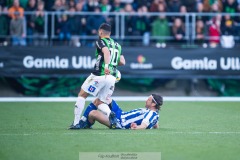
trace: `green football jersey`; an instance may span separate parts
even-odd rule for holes
[[[93,74],[98,76],[105,75],[104,73],[105,65],[104,59],[104,55],[101,48],[108,47],[111,56],[110,57],[110,61],[109,66],[110,74],[114,76],[115,76],[116,72],[116,69],[120,60],[120,57],[122,54],[121,44],[120,46],[117,42],[110,38],[103,38],[96,41],[96,58],[97,60],[95,65],[94,68]]]

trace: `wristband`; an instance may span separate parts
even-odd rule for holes
[[[109,64],[105,64],[105,68],[109,69],[107,68],[109,68]]]

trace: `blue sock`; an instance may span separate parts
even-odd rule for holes
[[[93,124],[88,121],[88,117],[90,112],[94,110],[97,110],[97,107],[92,103],[90,103],[86,109],[83,115],[84,118],[85,116],[84,120],[85,118],[84,122],[85,121],[90,128],[94,123]]]
[[[88,118],[89,113],[93,110],[97,110],[97,107],[92,103],[90,103],[86,109],[83,115],[84,117]]]

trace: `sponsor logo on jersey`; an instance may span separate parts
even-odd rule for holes
[[[90,85],[90,88],[89,86],[88,91],[93,93],[96,89],[94,86]]]
[[[95,81],[94,80],[93,85],[97,87],[97,85],[100,83],[98,81]]]

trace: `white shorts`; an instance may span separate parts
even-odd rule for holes
[[[115,87],[115,83],[116,79],[114,76],[110,75],[104,76],[106,75],[100,76],[96,76],[93,74],[91,74],[84,82],[81,88],[86,92],[98,98],[103,102],[107,104],[109,104],[111,101],[111,97],[113,93]]]

